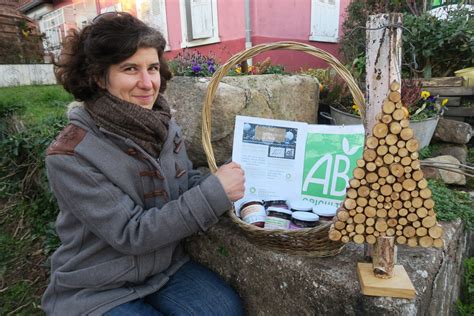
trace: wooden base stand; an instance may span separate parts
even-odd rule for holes
[[[393,271],[393,277],[386,279],[377,278],[374,274],[371,263],[358,263],[357,272],[358,270],[359,279],[361,287],[361,291],[364,295],[375,296],[383,296],[404,298],[413,299],[416,295],[415,289],[410,279],[402,265],[395,265]]]

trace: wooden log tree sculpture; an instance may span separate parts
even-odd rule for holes
[[[398,82],[392,82],[387,99],[383,101],[382,111],[377,116],[371,135],[366,138],[363,157],[357,161],[357,166],[353,172],[353,177],[350,181],[345,200],[339,209],[329,233],[329,239],[336,241],[374,244],[379,241],[384,244],[377,245],[374,251],[374,271],[377,275],[377,266],[380,266],[380,277],[389,277],[390,273],[385,274],[386,270],[393,266],[394,256],[378,255],[377,250],[386,247],[394,247],[394,243],[377,237],[395,237],[396,244],[407,244],[412,247],[418,246],[443,248],[443,229],[437,222],[431,191],[420,167],[418,151],[419,145],[410,126],[406,110],[402,105],[399,90],[400,86]],[[380,260],[389,262],[375,262]]]

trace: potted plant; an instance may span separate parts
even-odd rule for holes
[[[426,147],[430,142],[435,130],[440,117],[443,115],[448,99],[441,100],[438,96],[433,96],[427,91],[422,90],[420,81],[407,80],[403,80],[402,87],[402,104],[407,116],[410,120],[410,126],[414,131],[420,143],[420,148]],[[358,107],[354,104],[343,102],[334,103],[329,106],[330,114],[321,113],[330,119],[334,125],[352,125],[361,124],[361,121]]]

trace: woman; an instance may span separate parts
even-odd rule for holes
[[[165,41],[161,34],[127,13],[109,13],[100,16],[82,30],[68,36],[55,70],[58,81],[84,105],[72,108],[68,114],[70,122],[48,149],[46,159],[49,181],[60,208],[56,228],[62,244],[52,257],[51,281],[43,297],[42,306],[48,315],[243,315],[239,296],[216,275],[202,266],[189,260],[179,245],[182,239],[200,230],[207,230],[244,193],[244,178],[242,169],[235,163],[224,165],[213,175],[203,178],[192,167],[185,150],[181,131],[170,114],[170,110],[162,94],[171,75],[163,56]]]

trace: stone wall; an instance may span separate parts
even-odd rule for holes
[[[315,123],[317,119],[317,115],[319,96],[319,85],[317,80],[309,76],[293,75],[258,75],[252,76],[224,77],[218,88],[212,107],[212,133],[211,138],[215,156],[218,165],[222,164],[231,157],[235,116],[242,115]],[[201,127],[202,120],[201,115],[203,104],[209,83],[209,78],[175,77],[169,82],[165,95],[178,122],[183,128],[189,155],[196,167],[208,166],[202,146]]]
[[[0,65],[0,87],[14,86],[21,85],[27,85],[56,84],[56,81],[53,70],[53,64],[22,64],[18,65],[14,64],[7,64],[5,65]]]
[[[192,257],[218,273],[238,291],[244,302],[248,315],[410,315],[453,315],[455,310],[454,303],[458,297],[462,275],[462,255],[468,253],[469,237],[463,230],[460,220],[442,224],[445,230],[445,249],[398,247],[398,263],[403,265],[416,289],[418,296],[413,300],[383,297],[370,297],[361,294],[356,269],[356,263],[364,261],[362,246],[350,244],[337,256],[326,258],[312,258],[289,255],[263,249],[246,239],[240,230],[228,217],[223,217],[219,223],[204,234],[200,234],[188,239],[186,246]]]

